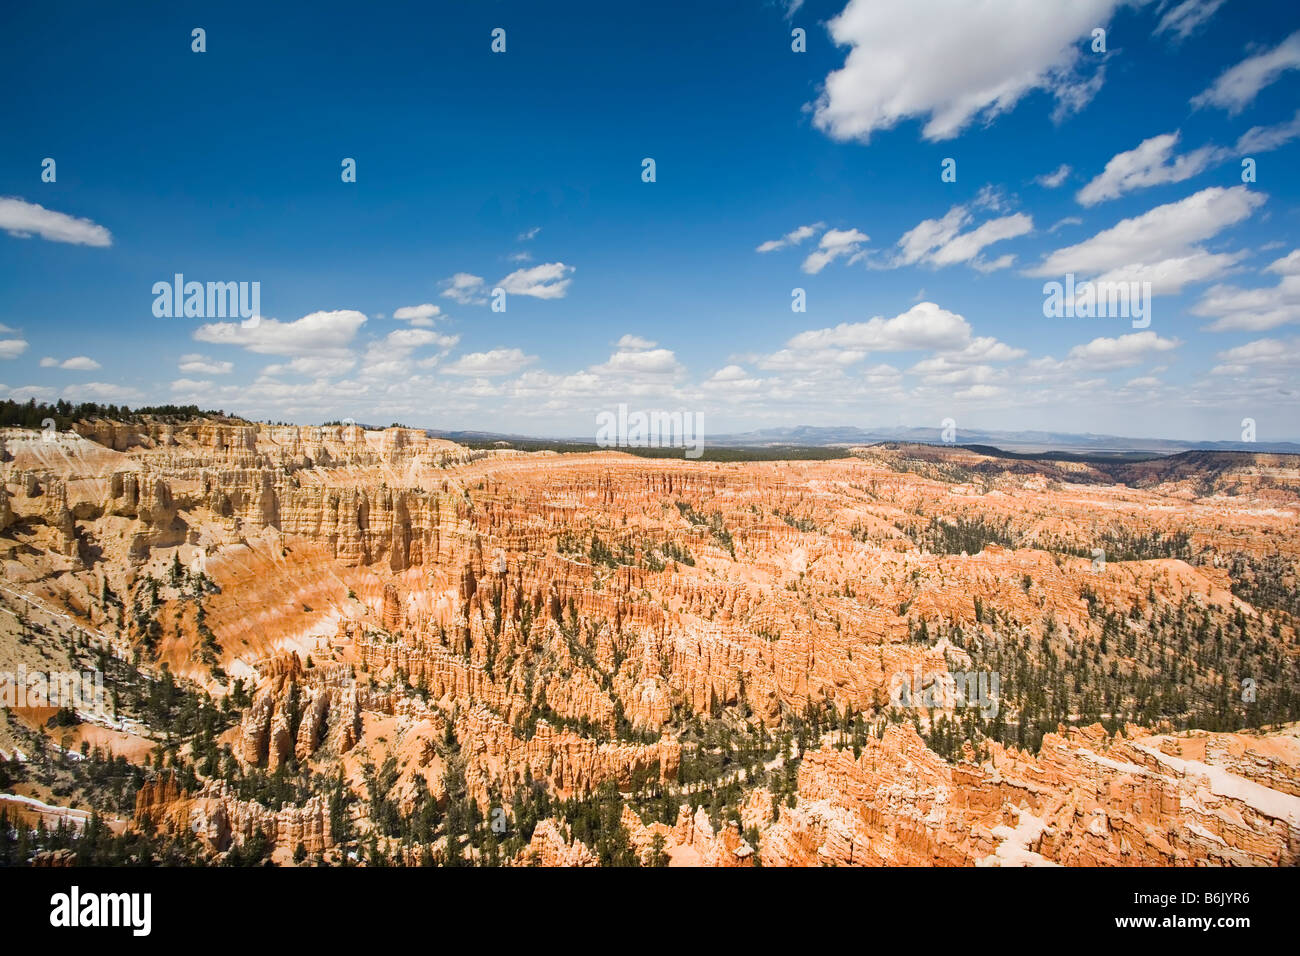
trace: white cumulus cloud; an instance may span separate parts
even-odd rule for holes
[[[234,367],[232,362],[213,360],[203,355],[196,353],[181,355],[178,366],[179,371],[191,374],[216,375],[230,374]]]
[[[517,348],[500,348],[482,352],[468,353],[444,367],[444,371],[452,375],[491,377],[511,374],[520,370],[536,360],[535,356],[526,355],[523,351]]]
[[[1061,164],[1057,169],[1050,173],[1041,175],[1036,177],[1035,182],[1046,188],[1056,188],[1063,184],[1071,172],[1071,167],[1067,164]]]
[[[74,370],[89,371],[101,368],[100,363],[87,356],[78,356],[63,360],[52,357],[42,358],[39,364],[43,367],[54,367],[67,370]]]
[[[757,252],[766,253],[799,244],[815,235],[818,230],[824,227],[824,223],[817,223],[800,226],[787,233],[779,239],[765,241],[755,248]]]
[[[1129,281],[1158,278],[1160,283],[1153,293],[1178,292],[1184,283],[1211,279],[1239,261],[1241,254],[1209,253],[1197,244],[1246,219],[1266,200],[1264,195],[1242,186],[1228,188],[1210,187],[1176,202],[1160,205],[1141,215],[1124,220],[1082,242],[1055,250],[1025,274],[1036,276],[1060,276],[1070,273],[1093,277],[1103,274],[1108,280]]]
[[[1181,343],[1178,339],[1163,338],[1150,330],[1113,337],[1098,337],[1087,343],[1073,347],[1069,353],[1067,361],[1074,365],[1094,370],[1107,370],[1133,366],[1149,359],[1154,355],[1176,349]]]
[[[418,305],[401,307],[394,311],[393,318],[400,321],[406,321],[415,326],[428,327],[434,325],[434,319],[441,314],[441,309],[436,305],[428,303]]]
[[[1286,369],[1300,367],[1300,339],[1294,338],[1287,340],[1264,338],[1217,353],[1220,364],[1211,369],[1213,374],[1244,374],[1258,368],[1273,369]]]
[[[1246,58],[1220,75],[1212,85],[1190,101],[1197,107],[1211,106],[1221,108],[1232,114],[1239,112],[1253,101],[1260,90],[1276,81],[1283,73],[1300,67],[1300,30],[1289,36],[1275,47]]]
[[[50,241],[99,247],[110,247],[113,239],[108,229],[90,220],[47,209],[41,205],[30,203],[16,197],[0,197],[0,228],[16,237],[25,238],[35,235]]]
[[[1033,230],[1033,219],[1026,214],[1018,213],[989,220],[974,229],[962,232],[963,228],[974,220],[969,206],[959,205],[953,207],[940,219],[926,219],[901,237],[897,244],[899,250],[891,265],[902,266],[923,263],[939,267],[968,262],[977,268],[1002,268],[1011,263],[1008,255],[988,264],[979,258],[982,251],[991,244],[1026,234]]]
[[[1241,135],[1236,144],[1236,151],[1240,153],[1265,152],[1276,149],[1300,136],[1300,109],[1291,120],[1268,126],[1254,126]]]
[[[638,350],[653,349],[658,343],[632,334],[626,334],[620,338],[616,344],[618,348],[623,349]]]
[[[273,319],[263,319],[256,326],[246,327],[241,323],[211,323],[200,326],[193,335],[197,341],[222,345],[235,345],[260,354],[294,355],[306,352],[317,352],[344,349],[351,343],[356,333],[368,319],[363,313],[354,310],[317,311],[291,322],[283,322]]]
[[[449,298],[463,305],[480,305],[486,303],[487,299],[483,292],[485,281],[483,277],[463,272],[459,272],[439,284],[443,286],[442,297]]]
[[[1076,200],[1087,207],[1141,188],[1187,180],[1222,160],[1227,152],[1215,146],[1203,146],[1182,156],[1174,156],[1173,151],[1180,139],[1180,131],[1149,137],[1132,150],[1117,154],[1108,161],[1103,171],[1076,193]]]
[[[499,285],[507,294],[527,296],[546,300],[562,298],[566,295],[575,267],[559,262],[539,264],[533,267],[517,270],[499,281]]]
[[[1155,30],[1155,34],[1168,33],[1173,35],[1176,41],[1186,39],[1211,17],[1223,4],[1226,0],[1185,0],[1164,13]]]
[[[951,139],[972,122],[990,119],[1013,108],[1027,93],[1040,89],[1052,94],[1066,111],[1083,107],[1099,86],[1099,72],[1085,78],[1079,75],[1080,60],[1094,28],[1103,27],[1124,0],[1002,0],[996,3],[967,0],[909,0],[905,3],[853,0],[828,25],[834,43],[850,48],[845,64],[827,77],[814,111],[814,124],[836,139],[867,141],[873,133],[911,118],[924,118],[923,136],[929,140]]]
[[[843,349],[866,351],[898,351],[928,349],[958,350],[966,347],[971,339],[971,327],[962,316],[948,311],[931,302],[921,302],[903,313],[888,319],[878,316],[864,322],[839,324],[835,327],[801,332],[790,339],[786,346],[795,350]]]
[[[856,229],[839,230],[831,229],[825,232],[819,241],[818,248],[807,256],[801,267],[804,272],[810,274],[820,273],[826,266],[837,258],[850,257],[850,262],[854,261],[853,257],[860,249],[862,243],[868,241],[869,236]]]
[[[1264,271],[1279,275],[1279,280],[1272,286],[1248,289],[1227,285],[1217,285],[1209,289],[1201,300],[1191,308],[1192,314],[1215,319],[1206,329],[1215,332],[1242,331],[1261,331],[1300,321],[1300,248],[1270,264]]]

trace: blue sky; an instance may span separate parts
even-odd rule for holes
[[[177,4],[153,11],[70,3],[7,7],[0,51],[6,95],[0,110],[0,397],[205,405],[256,417],[305,423],[327,419],[591,436],[596,414],[616,406],[697,411],[711,433],[790,424],[924,425],[1093,432],[1234,441],[1250,416],[1262,441],[1298,438],[1300,344],[1300,13],[1292,2],[1054,0],[754,3],[717,5],[480,3],[415,9],[413,4]],[[1152,281],[1151,324],[1140,329],[1123,317],[1045,318],[1043,285],[1069,273],[1082,280]],[[260,282],[261,321],[154,316],[152,287],[179,272],[191,281]],[[341,181],[342,159],[356,159],[357,182]],[[943,159],[956,160],[956,182],[941,181]],[[193,28],[206,30],[206,52],[192,51]],[[793,29],[806,31],[806,53],[791,50]],[[490,50],[496,27],[506,30],[505,53]],[[491,310],[492,289],[505,289],[505,312]],[[806,312],[791,311],[794,288],[805,290]],[[1255,160],[1255,182],[1242,182],[1244,157]],[[655,182],[642,181],[644,158],[655,159]],[[55,182],[41,180],[45,158],[55,159]]]

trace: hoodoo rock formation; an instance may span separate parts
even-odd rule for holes
[[[201,420],[163,423],[81,422],[70,432],[0,431],[0,557],[7,594],[48,612],[49,628],[76,627],[149,676],[122,684],[131,719],[105,722],[94,737],[131,753],[144,778],[122,825],[195,836],[216,856],[265,845],[280,863],[303,853],[338,860],[587,865],[1295,865],[1300,845],[1300,650],[1296,642],[1300,462],[1288,456],[1199,453],[1137,464],[1012,459],[961,448],[877,445],[824,461],[713,462],[467,448],[408,428],[306,427]],[[187,722],[185,735],[147,724],[149,713]]]

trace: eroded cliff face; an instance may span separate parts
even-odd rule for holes
[[[256,802],[238,799],[224,781],[217,781],[192,795],[180,789],[174,775],[164,775],[147,783],[138,791],[134,819],[136,825],[150,824],[155,829],[168,834],[191,834],[202,842],[207,849],[220,852],[243,846],[259,833],[285,855],[292,854],[301,845],[307,853],[323,853],[333,846],[328,809],[320,797],[311,797],[302,806],[288,805],[274,811]]]
[[[741,820],[715,832],[706,815],[689,816],[685,806],[675,828],[632,819],[630,830],[639,849],[647,854],[657,832],[671,855],[705,865],[736,865],[752,851],[742,837],[741,825],[760,833],[764,866],[889,865],[1023,866],[1028,865],[1130,866],[1212,865],[1295,866],[1300,848],[1300,799],[1272,786],[1281,753],[1293,785],[1300,744],[1296,729],[1259,737],[1224,734],[1152,734],[1130,726],[1131,738],[1110,739],[1100,726],[1049,735],[1037,756],[996,747],[987,761],[962,760],[950,765],[937,757],[909,727],[890,727],[880,739],[871,738],[860,757],[827,747],[803,755],[796,804],[774,808],[767,793],[755,791],[740,812]]]
[[[277,769],[291,760],[304,764],[324,754],[343,755],[355,745],[361,732],[360,708],[357,685],[347,665],[334,663],[305,669],[295,653],[266,662],[259,670],[258,688],[238,727],[237,751],[244,762],[252,766]]]
[[[800,768],[799,803],[772,827],[764,844],[764,862],[774,865],[826,862],[838,864],[1063,865],[1294,865],[1300,846],[1300,803],[1214,765],[1172,757],[1165,751],[1198,750],[1209,740],[1243,740],[1230,737],[1150,735],[1130,726],[1134,739],[1110,739],[1100,726],[1047,736],[1037,756],[995,746],[987,762],[950,764],[937,760],[910,728],[891,728],[856,760],[843,750],[808,753]],[[1298,754],[1295,731],[1262,741],[1246,740],[1245,746],[1264,750],[1276,744]]]
[[[248,774],[343,774],[356,838],[373,832],[374,780],[384,778],[400,815],[473,804],[483,819],[544,793],[559,802],[622,794],[621,827],[642,859],[661,851],[676,865],[1294,864],[1299,786],[1294,734],[1177,734],[1124,724],[1170,681],[1197,699],[1248,676],[1273,703],[1295,681],[1296,621],[1284,597],[1300,552],[1300,466],[1287,456],[1130,468],[1009,462],[961,449],[872,448],[838,461],[729,464],[639,459],[624,455],[477,452],[407,429],[89,422],[70,434],[1,433],[0,557],[7,579],[224,698],[238,680],[250,699],[221,743]],[[162,781],[141,792],[136,818],[193,830],[222,852],[259,831],[281,850],[338,851],[321,794],[272,811],[211,778],[187,794]],[[949,705],[898,709],[900,679],[1005,667],[999,729]],[[587,843],[549,806],[511,859],[557,866],[608,861],[610,846]],[[1072,725],[1011,747],[988,735],[1060,712]],[[807,726],[825,713],[841,731],[809,740]],[[941,747],[958,726],[981,745]],[[1084,725],[1095,711],[1113,732]]]

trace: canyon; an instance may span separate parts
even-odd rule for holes
[[[1,810],[32,824],[45,812],[85,829],[87,811],[118,837],[143,834],[192,860],[267,859],[277,863],[720,866],[1295,865],[1300,849],[1299,459],[1290,455],[1198,452],[1141,462],[1011,458],[972,448],[876,443],[827,460],[719,461],[470,448],[413,429],[277,425],[210,418],[181,421],[78,421],[67,431],[0,430],[1,670],[99,664],[116,690],[113,707],[55,723],[56,705],[8,708],[0,725]],[[900,681],[942,684],[954,673],[998,674],[996,703],[977,708],[949,695],[900,697]],[[49,850],[35,862],[67,862],[66,850]]]

